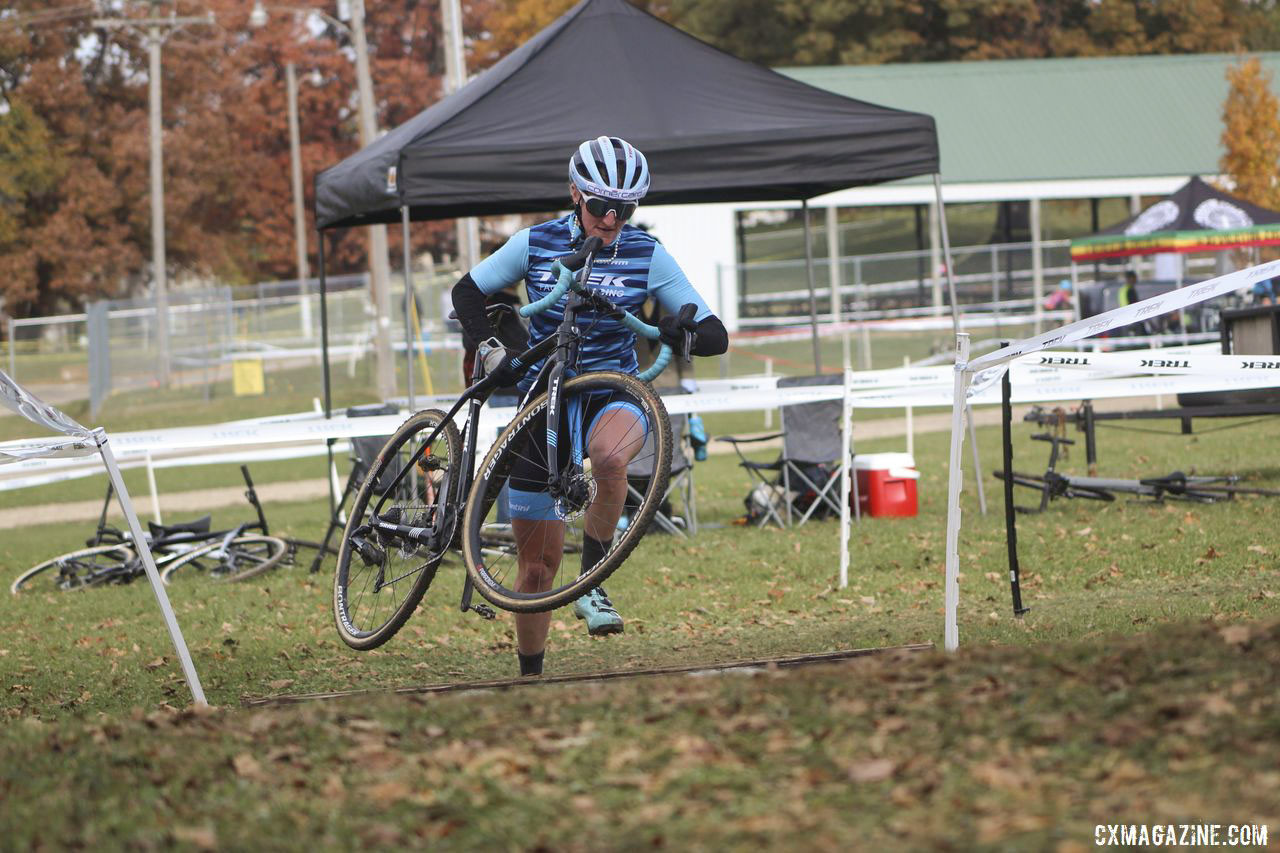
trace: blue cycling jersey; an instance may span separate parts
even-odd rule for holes
[[[625,224],[616,239],[616,255],[612,243],[598,252],[588,284],[618,306],[638,316],[646,300],[652,297],[669,313],[675,313],[686,303],[694,303],[698,309],[694,319],[700,321],[712,313],[663,244],[639,228]],[[553,261],[571,254],[579,231],[573,213],[517,232],[500,249],[476,266],[470,273],[477,286],[488,295],[523,280],[530,303],[548,294],[556,282],[550,269]],[[577,314],[584,336],[580,349],[582,370],[615,370],[632,374],[638,373],[634,334],[617,320],[585,310]],[[562,318],[565,298],[531,319],[530,347],[554,334]],[[519,386],[525,391],[536,377],[540,365],[535,365]]]

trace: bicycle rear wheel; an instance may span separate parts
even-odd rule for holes
[[[462,473],[462,441],[457,427],[436,409],[413,414],[387,441],[354,498],[339,550],[333,596],[336,627],[342,640],[353,649],[368,650],[384,644],[403,626],[425,594],[456,531],[459,508],[449,500]],[[392,487],[392,480],[413,461],[400,482]]]
[[[540,541],[516,541],[509,514],[508,502],[512,477],[530,462],[546,470],[547,417],[548,395],[544,393],[519,412],[488,453],[479,470],[467,502],[462,534],[464,562],[471,580],[483,597],[495,606],[515,612],[542,612],[567,604],[603,582],[623,563],[643,536],[666,493],[672,449],[670,426],[662,400],[647,383],[618,372],[591,372],[564,381],[561,392],[562,411],[568,419],[584,409],[607,410],[611,402],[637,404],[648,426],[647,436],[631,432],[617,442],[644,442],[631,467],[651,470],[627,529],[616,534],[607,552],[593,567],[580,576],[582,544],[587,516],[599,494],[599,485],[587,460],[581,473],[571,482],[565,481],[567,496],[555,498],[553,510],[557,520],[563,522],[563,541],[558,541],[559,527]],[[529,548],[547,555],[555,573],[549,589],[537,593],[517,590],[518,548]],[[567,424],[569,435],[560,437],[557,455],[562,466],[571,453],[570,440],[575,430],[585,448],[585,435],[591,424],[579,422]]]
[[[161,577],[166,584],[170,583],[175,573],[184,568],[183,577],[192,576],[197,570],[206,576],[221,581],[241,581],[263,573],[279,564],[288,551],[288,544],[280,538],[256,534],[245,534],[233,539],[224,549],[221,541],[215,541],[163,563]]]
[[[10,589],[12,594],[35,591],[52,591],[77,589],[109,582],[123,583],[132,580],[141,567],[136,554],[130,547],[123,545],[103,545],[73,551],[43,562],[27,570],[12,582]]]

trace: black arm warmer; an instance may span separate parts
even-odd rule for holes
[[[497,335],[486,313],[486,296],[467,272],[452,289],[451,294],[454,308],[465,337],[477,344]]]
[[[697,336],[691,355],[700,356],[713,356],[725,354],[728,347],[728,337],[726,328],[718,317],[711,315],[698,322],[696,330]]]

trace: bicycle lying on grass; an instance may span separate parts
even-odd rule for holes
[[[246,498],[256,511],[257,519],[227,530],[211,530],[211,519],[208,515],[190,522],[162,525],[149,522],[148,542],[163,580],[168,584],[180,569],[186,577],[200,571],[215,579],[237,581],[263,573],[280,563],[292,549],[287,541],[269,534],[266,518],[253,486],[247,467],[242,465],[241,470],[247,487]],[[128,583],[146,573],[130,534],[105,524],[114,491],[109,485],[94,537],[86,541],[86,547],[45,561],[25,571],[11,585],[11,593],[80,589],[99,585]]]
[[[637,376],[607,370],[574,374],[584,333],[577,324],[612,316],[643,337],[656,341],[660,333],[586,286],[600,241],[590,237],[579,252],[552,267],[558,283],[547,296],[520,310],[525,317],[545,310],[569,293],[558,331],[517,356],[511,366],[524,371],[546,358],[526,402],[493,444],[477,471],[475,461],[481,407],[497,387],[496,376],[483,376],[482,358],[477,358],[472,384],[448,412],[428,410],[413,414],[387,441],[355,498],[339,550],[333,600],[337,632],[350,647],[367,651],[389,641],[414,612],[447,554],[460,548],[466,573],[459,609],[494,619],[492,608],[472,604],[473,589],[494,606],[516,612],[543,612],[570,603],[607,579],[623,562],[643,536],[666,491],[672,448],[670,425],[661,399],[648,383],[665,368],[672,354],[664,343],[653,366]],[[643,449],[654,471],[626,530],[619,532],[604,556],[584,574],[555,579],[546,591],[530,592],[517,589],[516,538],[507,513],[508,483],[518,476],[517,463],[533,464],[547,475],[546,489],[566,530],[562,541],[536,543],[543,552],[580,553],[585,519],[600,489],[586,454],[587,415],[622,399],[639,408],[649,430]],[[452,420],[465,405],[468,409],[462,432]],[[694,336],[686,331],[684,351],[687,359]]]
[[[1031,439],[1051,443],[1051,449],[1047,468],[1041,476],[1015,472],[1010,475],[1013,484],[1040,492],[1040,504],[1035,508],[1015,506],[1015,511],[1032,515],[1045,511],[1051,501],[1060,498],[1083,499],[1104,502],[1113,502],[1117,493],[1161,501],[1169,499],[1211,503],[1243,494],[1262,496],[1280,496],[1280,491],[1238,485],[1239,476],[1197,476],[1175,471],[1163,477],[1131,479],[1108,478],[1062,474],[1056,471],[1061,447],[1074,445],[1074,441],[1054,432],[1031,435]],[[997,479],[1005,480],[1005,471],[997,470],[992,473]]]

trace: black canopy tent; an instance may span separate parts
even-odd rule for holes
[[[805,206],[806,251],[809,247],[807,199],[833,190],[932,173],[941,210],[938,142],[933,117],[861,102],[812,87],[713,48],[622,0],[582,0],[551,25],[461,89],[316,177],[316,218],[320,241],[323,340],[327,350],[323,249],[324,230],[401,220],[408,270],[408,222],[454,217],[557,210],[567,205],[568,156],[582,140],[603,134],[622,136],[646,153],[654,179],[646,204],[800,199]],[[944,216],[942,232],[948,284],[952,282]],[[327,354],[324,365],[326,406],[329,410]]]

